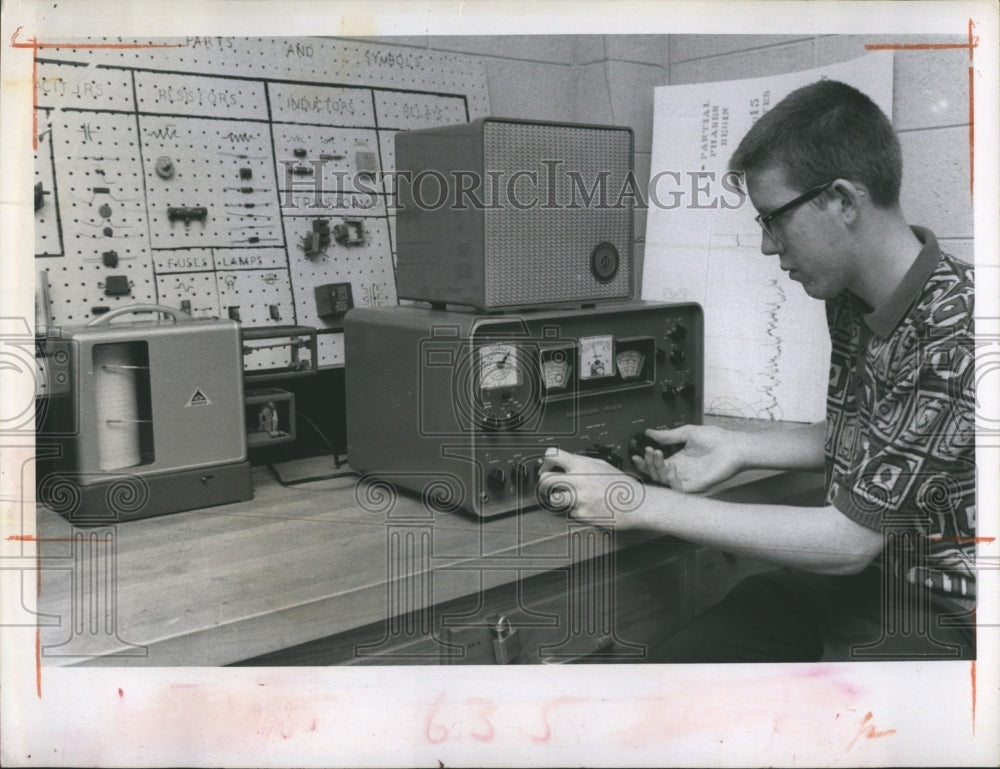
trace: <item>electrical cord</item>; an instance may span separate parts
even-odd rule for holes
[[[273,464],[269,463],[265,466],[269,472],[282,487],[288,488],[308,483],[352,477],[361,477],[359,472],[352,470],[341,473],[336,473],[317,476],[311,476],[291,481],[284,480]],[[346,458],[342,460],[333,444],[313,420],[301,411],[297,409],[296,416],[309,424],[325,445],[334,459],[335,467],[339,468],[348,462]]]
[[[297,410],[296,415],[308,423],[320,438],[329,450],[334,459],[335,467],[339,468],[344,464],[348,461],[346,460],[341,461],[338,453],[332,443],[312,419],[299,410]]]

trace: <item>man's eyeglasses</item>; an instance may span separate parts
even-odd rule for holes
[[[773,240],[778,240],[776,234],[772,228],[772,223],[781,216],[810,201],[816,198],[835,183],[831,181],[822,185],[811,188],[802,194],[765,215],[760,215],[756,216],[756,220],[766,234]]]

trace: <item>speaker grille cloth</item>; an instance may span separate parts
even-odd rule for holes
[[[623,298],[631,296],[632,270],[631,245],[633,207],[631,197],[618,204],[631,167],[631,149],[629,132],[581,127],[488,122],[484,126],[484,158],[487,172],[500,175],[500,206],[485,211],[485,290],[487,306],[496,306]],[[605,241],[615,246],[621,259],[617,274],[608,282],[600,282],[591,272],[590,257],[596,245]],[[513,186],[513,197],[508,197],[509,183],[517,172],[531,173]]]

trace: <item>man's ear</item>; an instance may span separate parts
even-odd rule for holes
[[[836,179],[831,186],[830,194],[846,224],[852,225],[858,218],[862,201],[868,194],[867,190],[861,185],[846,179]]]

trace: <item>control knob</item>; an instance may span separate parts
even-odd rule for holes
[[[594,457],[605,461],[617,468],[621,469],[623,465],[623,458],[609,446],[597,444],[595,444],[579,453],[585,456]]]
[[[661,450],[665,458],[679,451],[683,446],[683,444],[662,444],[649,437],[644,431],[633,435],[630,439],[628,445],[629,456],[643,456],[647,447],[656,450]]]

